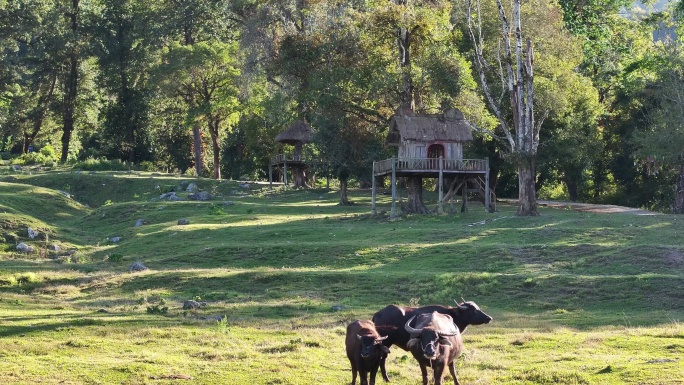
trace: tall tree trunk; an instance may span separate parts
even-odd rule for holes
[[[531,156],[521,156],[518,162],[519,190],[519,201],[517,215],[522,216],[535,216],[539,215],[537,207],[536,190],[534,185],[536,172],[535,167],[535,157]]]
[[[193,149],[194,153],[195,169],[197,176],[202,176],[204,162],[202,148],[201,128],[198,122],[194,122],[192,130],[193,136]]]
[[[673,210],[673,214],[684,214],[684,164],[680,166],[680,170],[676,185],[675,196]]]
[[[423,189],[422,182],[422,178],[413,176],[407,178],[408,182],[408,201],[406,209],[406,212],[412,214],[426,214],[429,212],[427,208],[424,204],[422,200],[422,195]]]
[[[209,118],[209,127],[211,135],[213,158],[213,178],[217,180],[221,179],[220,158],[220,143],[219,132],[220,118]]]
[[[36,114],[33,119],[33,128],[31,132],[24,132],[24,145],[23,152],[27,153],[30,146],[34,143],[35,139],[42,128],[43,121],[50,101],[54,93],[58,74],[54,73],[47,93],[40,96],[36,108]]]
[[[348,198],[347,190],[348,184],[348,179],[346,178],[340,178],[340,198],[339,205],[341,205],[345,206],[350,204],[350,202]]]
[[[68,157],[70,141],[74,128],[75,116],[75,107],[77,95],[79,60],[79,55],[76,47],[72,47],[69,57],[69,73],[65,85],[64,107],[63,114],[63,132],[61,140],[62,150],[60,161],[64,164]],[[71,28],[76,40],[78,37],[79,22],[78,18],[79,10],[79,0],[72,0],[72,8],[70,13],[68,13],[71,23]],[[79,42],[70,42],[75,46]]]

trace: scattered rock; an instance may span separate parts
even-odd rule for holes
[[[249,183],[243,183],[239,185],[241,188],[248,189],[251,187]]]
[[[58,190],[58,193],[68,198],[71,198],[72,197],[70,193],[67,192],[62,190]]]
[[[209,193],[205,191],[199,191],[201,192],[192,193],[188,195],[188,200],[207,201],[213,199],[212,195]]]
[[[182,218],[178,220],[177,224],[180,225],[189,225],[190,223],[190,221],[189,220],[185,218]]]
[[[162,205],[158,207],[158,210],[163,210],[168,206],[164,205]]]
[[[13,165],[12,168],[15,171],[21,171],[23,168],[19,165]]]
[[[50,244],[48,247],[49,250],[55,252],[59,252],[61,249],[59,245],[55,244]]]
[[[199,187],[194,183],[190,183],[186,188],[185,190],[188,192],[195,192],[199,191]]]
[[[162,200],[174,201],[178,201],[182,199],[181,198],[177,196],[175,192],[166,192],[168,193],[161,194],[159,199]]]
[[[145,265],[140,262],[135,262],[129,266],[129,271],[134,272],[148,270],[148,269]]]
[[[108,238],[109,241],[113,243],[117,243],[121,241],[123,237],[117,236],[115,237]]]
[[[183,309],[185,310],[198,309],[202,307],[208,306],[207,302],[200,302],[192,300],[185,300],[183,304]]]
[[[134,227],[139,227],[144,225],[145,223],[143,219],[138,219],[134,225]]]
[[[109,313],[109,311],[103,308],[100,309],[96,312],[101,313]]]
[[[337,312],[338,311],[346,310],[346,307],[342,305],[335,305],[331,307],[332,310]]]
[[[223,204],[223,206],[231,206],[235,204],[234,202],[230,201],[224,201]]]
[[[36,237],[41,233],[36,230],[33,230],[33,229],[29,227],[27,228],[28,236],[31,239],[37,238]]]
[[[28,245],[24,243],[19,243],[16,247],[16,249],[20,252],[28,254],[35,252],[35,248],[32,246]]]

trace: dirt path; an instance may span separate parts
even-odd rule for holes
[[[635,208],[613,205],[608,205],[592,204],[572,202],[554,201],[538,201],[538,205],[544,207],[548,207],[570,209],[581,212],[604,213],[614,213],[638,215],[661,215],[661,213]]]
[[[581,212],[602,213],[613,213],[637,215],[664,215],[661,213],[640,209],[614,205],[607,205],[583,203],[564,201],[558,201],[538,200],[537,202],[540,207],[548,207],[555,208],[570,209]],[[516,199],[496,199],[499,201],[514,205],[518,204]]]

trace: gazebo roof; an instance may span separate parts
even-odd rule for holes
[[[314,133],[311,127],[303,120],[301,119],[296,121],[286,130],[277,135],[275,139],[278,142],[294,145],[298,143],[308,143],[312,140]]]
[[[390,128],[385,142],[390,145],[399,146],[402,140],[408,140],[422,142],[432,142],[436,141],[453,142],[464,142],[473,140],[471,126],[460,111],[456,109],[449,109],[444,114],[428,115],[398,114],[392,117],[390,124]]]

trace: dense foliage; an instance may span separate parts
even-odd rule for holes
[[[468,32],[466,1],[272,0],[166,0],[152,3],[139,0],[18,0],[0,2],[0,153],[12,158],[48,147],[57,150],[49,161],[72,162],[103,158],[163,171],[191,172],[216,178],[268,178],[270,157],[291,150],[273,139],[298,119],[305,119],[317,133],[309,150],[329,164],[321,173],[339,180],[342,186],[353,180],[367,184],[372,162],[393,155],[383,144],[389,120],[399,106],[410,101],[417,112],[436,113],[451,105],[460,108],[477,129],[475,142],[466,150],[469,157],[490,157],[492,186],[500,196],[515,196],[518,189],[515,161],[496,135],[503,121],[512,119],[512,106],[502,105],[500,120],[486,102],[474,61],[476,50],[489,68],[491,94],[503,101],[509,98],[496,69],[504,67],[500,21],[495,1],[483,0],[478,5],[483,46],[476,45]],[[631,3],[620,0],[565,1],[534,0],[522,4],[523,37],[530,39],[534,54],[534,108],[541,124],[534,172],[538,197],[616,203],[683,212],[684,186],[678,115],[669,113],[682,107],[674,86],[682,82],[680,38],[684,5],[676,3],[669,9],[629,10]]]

